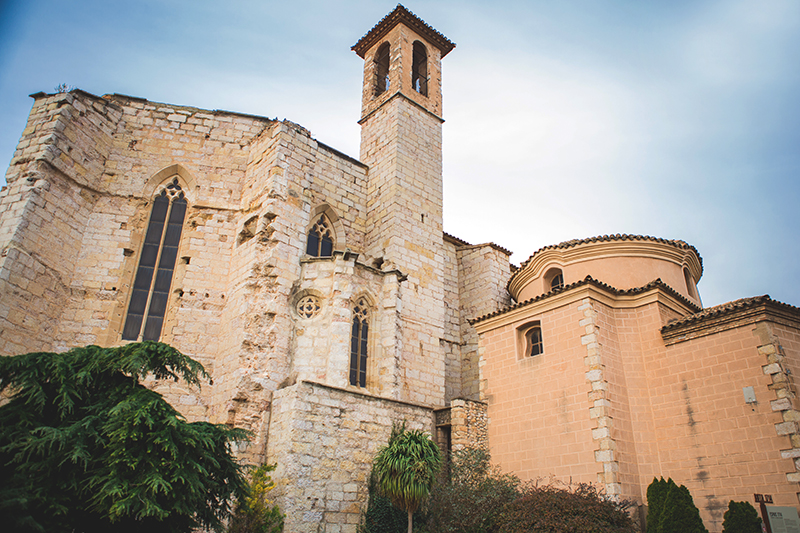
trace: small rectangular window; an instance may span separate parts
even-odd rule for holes
[[[522,360],[531,358],[540,355],[544,353],[544,343],[541,323],[538,321],[530,321],[521,325],[516,328],[516,339],[518,359]]]

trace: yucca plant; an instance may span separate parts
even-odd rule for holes
[[[401,426],[395,426],[387,445],[380,449],[375,459],[373,469],[378,481],[379,490],[397,507],[408,512],[408,533],[412,533],[413,526],[412,521],[414,512],[418,509],[430,492],[442,463],[438,446],[432,442],[428,435],[418,430],[405,430],[405,424]]]

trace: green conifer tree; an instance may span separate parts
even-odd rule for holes
[[[678,487],[670,478],[668,481],[669,487],[663,506],[663,511],[661,515],[656,533],[709,533],[704,525],[688,489],[682,485]]]
[[[647,490],[648,511],[647,518],[647,533],[659,533],[660,519],[663,513],[664,503],[668,490],[670,484],[662,478],[658,479],[654,478]]]
[[[749,502],[736,502],[732,500],[729,503],[728,509],[724,515],[723,528],[723,533],[761,533],[762,529],[762,521],[754,507]]]

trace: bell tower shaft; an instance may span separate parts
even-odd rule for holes
[[[440,344],[444,329],[444,266],[442,212],[442,131],[441,60],[455,45],[403,7],[399,5],[352,48],[365,60],[362,101],[362,134],[360,160],[369,166],[366,251],[369,256],[381,259],[409,276],[401,291],[400,329],[402,341],[399,354],[408,392],[399,396],[433,405],[442,404],[444,383],[444,351]]]

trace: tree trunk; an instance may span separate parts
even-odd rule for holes
[[[413,512],[410,510],[408,510],[408,533],[412,533],[413,528],[412,524]]]

